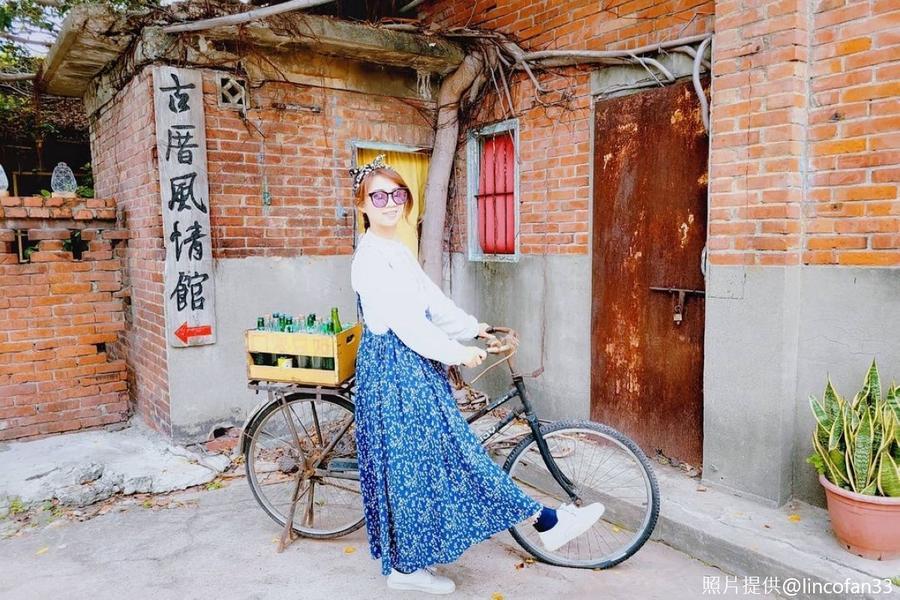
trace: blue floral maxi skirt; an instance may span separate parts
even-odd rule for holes
[[[408,348],[391,329],[382,335],[371,332],[364,324],[356,364],[356,437],[362,498],[371,556],[381,560],[381,574],[388,575],[392,567],[409,571],[433,564],[454,562],[467,548],[536,514],[543,506],[523,492],[484,450],[456,405],[443,365]]]

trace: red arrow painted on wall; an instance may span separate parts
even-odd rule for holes
[[[176,336],[185,343],[188,343],[190,337],[212,335],[212,330],[210,325],[205,325],[193,327],[189,327],[185,321],[175,332]]]

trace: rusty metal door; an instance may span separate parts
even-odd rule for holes
[[[706,236],[707,159],[708,137],[701,121],[699,101],[689,81],[596,103],[594,174],[591,343],[592,347],[591,417],[631,436],[650,456],[657,452],[700,468],[702,449],[702,391],[704,316],[704,278],[700,264]]]

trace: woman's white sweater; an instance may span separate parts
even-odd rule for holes
[[[478,320],[461,309],[426,275],[410,251],[402,242],[378,236],[369,230],[361,237],[352,262],[351,273],[351,287],[359,294],[365,323],[373,333],[381,334],[390,329],[411,349],[424,356],[449,365],[461,364],[469,354],[458,340],[472,340],[478,333]],[[426,308],[432,319],[426,317]]]

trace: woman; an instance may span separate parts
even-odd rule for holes
[[[527,519],[535,526],[544,545],[552,551],[588,530],[601,517],[604,505],[545,507],[525,494],[487,454],[457,408],[443,364],[476,367],[487,357],[483,349],[458,342],[488,336],[489,326],[458,308],[425,274],[408,248],[394,237],[400,220],[409,214],[412,196],[401,177],[378,157],[366,166],[352,170],[357,206],[363,211],[365,228],[352,263],[351,278],[364,326],[357,358],[356,435],[362,497],[371,555],[379,559],[389,588],[444,594],[454,592],[454,581],[437,575],[428,566],[455,561],[468,547]]]

